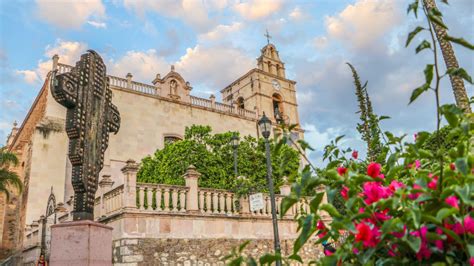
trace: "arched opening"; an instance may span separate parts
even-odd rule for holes
[[[236,102],[238,108],[243,109],[245,109],[244,106],[245,108],[244,103],[244,99],[243,97],[239,97]]]
[[[175,142],[178,141],[182,140],[181,136],[173,135],[169,134],[171,135],[165,135],[164,138],[164,144],[167,145]]]
[[[283,102],[282,97],[278,94],[276,93],[272,95],[273,105],[274,116],[276,120],[278,120],[282,119],[283,113],[284,112],[283,107]]]

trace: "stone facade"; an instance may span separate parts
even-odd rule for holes
[[[115,240],[113,246],[113,257],[114,265],[125,265],[129,266],[138,265],[194,265],[225,265],[224,257],[230,254],[231,250],[239,247],[246,239],[160,239],[152,238],[138,239],[128,238]],[[264,254],[273,252],[273,240],[259,240],[251,239],[250,242],[243,251],[242,254],[246,256],[250,256],[257,259]],[[323,256],[322,249],[315,245],[305,245],[300,253],[301,257],[306,263],[312,260],[317,259]],[[293,246],[293,240],[281,240],[282,253],[285,255],[291,254]],[[297,266],[297,263],[292,264]]]
[[[109,147],[105,154],[104,167],[99,176],[110,176],[112,186],[108,190],[114,190],[126,184],[126,177],[121,170],[129,158],[138,161],[158,149],[164,147],[165,137],[183,138],[185,127],[193,125],[210,125],[215,133],[238,130],[243,135],[260,136],[256,123],[258,118],[265,112],[275,123],[273,95],[280,97],[279,107],[290,124],[299,123],[297,108],[295,82],[285,78],[284,65],[279,58],[274,45],[270,44],[263,48],[258,66],[221,91],[224,104],[217,102],[213,94],[209,99],[199,98],[191,95],[192,85],[171,67],[171,71],[162,78],[158,74],[153,81],[152,85],[134,82],[131,73],[124,78],[110,76],[110,87],[113,93],[112,101],[120,110],[122,124],[119,133],[109,137]],[[49,74],[40,92],[29,113],[15,135],[8,142],[10,149],[19,155],[20,165],[16,170],[25,183],[25,189],[22,196],[11,202],[13,210],[0,212],[2,247],[17,249],[22,246],[25,227],[31,224],[45,214],[47,201],[52,187],[58,204],[69,209],[73,192],[71,181],[71,166],[67,158],[68,140],[63,128],[59,126],[65,123],[66,109],[60,105],[52,98],[49,88]],[[63,73],[69,71],[71,67],[60,63],[56,55],[53,59],[53,70]],[[303,138],[303,130],[299,127],[295,132],[298,138]],[[236,101],[243,94],[242,106]],[[274,85],[274,80],[278,81],[280,87]],[[266,62],[263,66],[260,61]]]

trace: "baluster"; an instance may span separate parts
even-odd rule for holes
[[[156,190],[156,196],[155,194],[156,200],[156,209],[157,211],[161,211],[162,210],[161,206],[162,202],[162,191],[161,187],[157,187]]]
[[[178,189],[174,188],[172,190],[172,205],[173,209],[172,210],[173,212],[177,212],[178,210],[177,206],[178,204]]]
[[[187,211],[186,210],[186,205],[185,207],[186,201],[186,195],[187,191],[184,189],[183,189],[179,191],[180,193],[180,210],[178,211],[183,212]]]
[[[220,214],[224,214],[225,212],[225,194],[226,193],[223,192],[219,193],[219,212]]]
[[[206,191],[206,213],[210,213],[212,212],[211,208],[212,204],[212,196],[210,191]]]
[[[204,212],[204,201],[205,195],[204,197],[204,193],[202,190],[198,192],[199,194],[199,210],[202,212]]]
[[[151,187],[148,187],[147,190],[147,202],[148,206],[147,208],[148,210],[152,210],[153,209],[152,205],[153,207],[153,192]]]
[[[276,210],[278,215],[280,215],[280,209],[281,205],[280,207],[281,203],[281,197],[276,197]]]
[[[232,198],[232,194],[228,193],[226,193],[226,199],[225,197],[226,207],[226,213],[228,214],[232,214],[232,204],[233,200]]]
[[[169,188],[164,188],[164,211],[170,211],[170,201],[169,203],[170,199],[170,195],[169,192],[170,194]]]
[[[214,191],[213,194],[213,201],[212,199],[213,204],[212,202],[213,208],[213,213],[218,213],[218,203],[219,199],[218,196],[218,192]]]
[[[146,188],[142,187],[137,187],[137,189],[139,192],[139,208],[140,210],[144,210],[144,196],[145,192],[144,189]]]

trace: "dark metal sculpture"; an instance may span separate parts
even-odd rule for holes
[[[90,50],[83,55],[70,72],[57,75],[53,72],[51,89],[52,95],[56,101],[67,108],[66,123],[66,130],[69,140],[69,159],[72,165],[72,181],[74,192],[74,201],[73,220],[93,220],[93,214],[95,194],[98,186],[98,179],[99,173],[103,167],[104,153],[108,146],[109,132],[117,133],[120,126],[120,115],[115,105],[111,103],[112,93],[109,87],[109,79],[106,75],[106,67],[102,59],[95,51]]]

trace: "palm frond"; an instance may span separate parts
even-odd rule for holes
[[[13,153],[8,151],[4,148],[0,149],[0,167],[6,167],[10,165],[16,166],[18,164],[18,160],[17,156]]]
[[[7,184],[16,187],[21,193],[23,186],[22,182],[19,177],[16,173],[15,173],[2,168],[0,168],[0,183],[3,187],[7,188]]]

